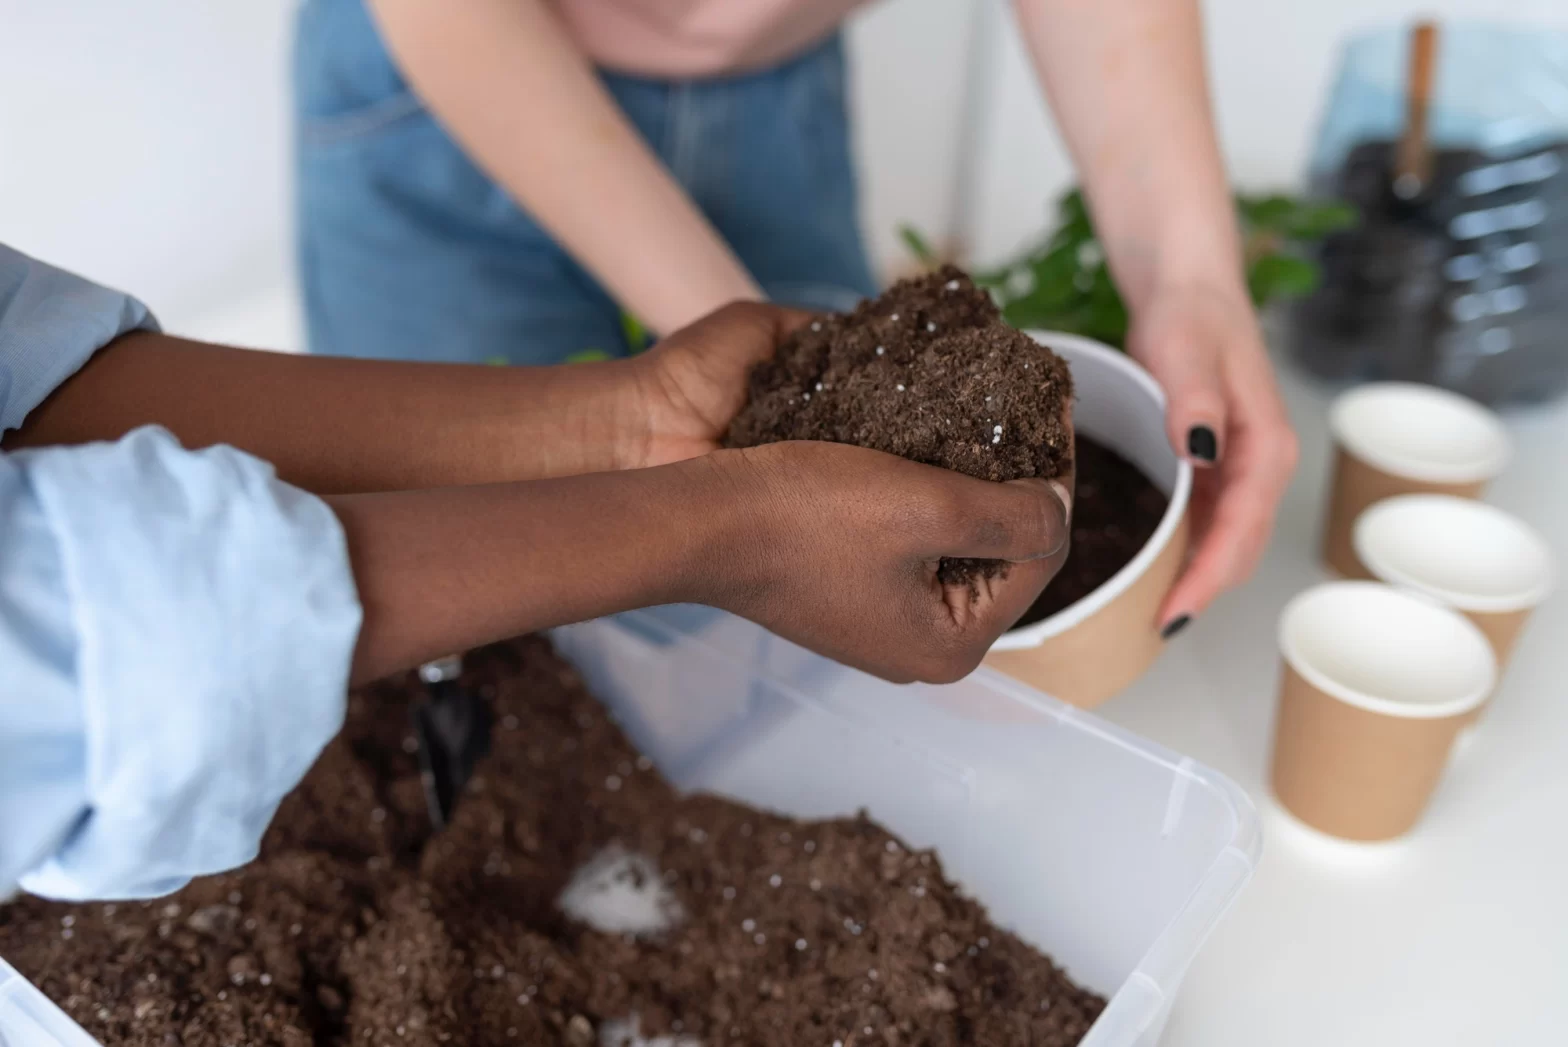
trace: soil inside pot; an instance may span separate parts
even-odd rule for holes
[[[821,440],[859,445],[994,481],[1065,476],[1072,463],[1071,378],[1066,363],[1045,347],[1005,323],[989,295],[951,265],[935,273],[899,282],[877,299],[863,301],[852,314],[819,316],[788,338],[773,359],[756,366],[749,379],[749,402],[732,423],[725,445],[743,447],[787,440]],[[940,566],[942,579],[956,585],[1001,573],[1005,565],[997,561],[949,559]]]
[[[1089,596],[1135,558],[1156,532],[1170,500],[1138,467],[1092,438],[1080,433],[1076,437],[1077,473],[1070,552],[1059,573],[1014,628],[1036,623]]]
[[[239,871],[200,880],[171,897],[148,903],[68,905],[23,898],[0,908],[0,952],[105,1045],[210,1046],[615,1044],[632,1031],[681,1046],[1068,1045],[1078,1042],[1105,1004],[1035,950],[989,921],[983,908],[948,882],[934,853],[912,850],[865,817],[804,823],[707,796],[681,797],[640,757],[567,665],[541,639],[526,639],[472,653],[463,678],[494,706],[494,743],[445,832],[432,836],[408,723],[418,684],[409,675],[352,696],[346,728],[280,810],[255,862]]]

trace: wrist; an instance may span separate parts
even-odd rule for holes
[[[665,467],[681,480],[665,486],[691,539],[686,548],[687,561],[679,572],[682,602],[701,603],[745,615],[773,581],[771,553],[777,544],[770,535],[770,523],[777,516],[768,509],[765,486],[760,484],[753,454],[739,450],[722,450]]]
[[[616,362],[613,451],[614,469],[640,469],[663,464],[654,453],[654,446],[670,409],[667,393],[659,375],[656,356],[649,351],[630,359]]]
[[[1167,185],[1164,192],[1131,197],[1124,189],[1108,202],[1094,201],[1095,220],[1103,247],[1129,309],[1135,312],[1169,289],[1190,286],[1244,288],[1241,234],[1233,204],[1222,178],[1188,179],[1184,185]]]
[[[619,360],[575,363],[543,367],[499,368],[496,381],[508,383],[508,464],[501,476],[490,478],[503,481],[524,480],[621,470],[645,464],[640,454],[647,438],[646,411],[634,361]]]

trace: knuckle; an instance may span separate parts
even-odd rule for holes
[[[995,514],[983,514],[970,521],[967,528],[967,535],[970,547],[988,549],[1001,549],[1009,547],[1015,530],[1013,523]]]

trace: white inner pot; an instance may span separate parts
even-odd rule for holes
[[[1174,453],[1165,431],[1166,399],[1153,377],[1124,353],[1082,336],[1049,332],[1028,332],[1033,338],[1052,349],[1069,364],[1075,385],[1074,430],[1091,437],[1136,465],[1170,500],[1154,535],[1128,564],[1090,595],[1046,619],[1005,633],[993,646],[993,650],[1026,649],[1068,631],[1114,601],[1148,569],[1172,539],[1188,506],[1192,481],[1192,466]]]

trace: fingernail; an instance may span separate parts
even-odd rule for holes
[[[1208,463],[1214,463],[1217,459],[1218,449],[1217,438],[1213,429],[1205,425],[1197,425],[1190,429],[1188,435],[1188,450],[1190,455],[1197,460]]]
[[[1067,518],[1071,519],[1073,496],[1071,491],[1062,483],[1052,480],[1050,484],[1064,508]]]
[[[1191,622],[1191,616],[1187,614],[1181,614],[1167,623],[1160,632],[1162,641],[1168,641],[1184,629]]]

